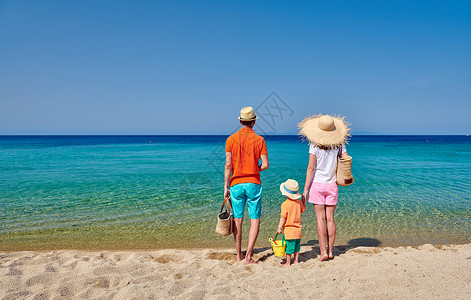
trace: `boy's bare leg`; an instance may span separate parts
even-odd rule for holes
[[[333,258],[333,248],[335,240],[336,234],[336,225],[334,219],[334,214],[336,206],[334,205],[330,205],[326,206],[326,220],[327,226],[328,246],[328,258],[331,259]]]
[[[247,250],[245,259],[244,264],[255,264],[258,262],[256,262],[252,259],[253,249],[259,233],[260,219],[261,218],[257,219],[251,219],[251,223],[249,233]]]
[[[299,252],[294,252],[294,260],[293,264],[297,264],[299,263],[298,259],[299,261]]]
[[[234,223],[233,234],[235,242],[236,250],[237,254],[236,259],[237,261],[241,261],[245,258],[244,257],[241,250],[241,248],[242,228],[243,218],[234,218]]]
[[[289,267],[291,264],[291,254],[286,254],[286,260],[285,264],[282,265],[285,267]]]
[[[320,251],[320,261],[324,261],[328,259],[328,257],[326,247],[327,230],[326,225],[326,218],[325,205],[322,205],[314,204],[315,214],[316,212],[317,225],[317,229]]]

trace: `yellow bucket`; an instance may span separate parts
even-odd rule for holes
[[[278,233],[277,233],[274,238],[275,239],[271,238],[269,240],[273,248],[274,254],[275,256],[279,257],[283,257],[285,256],[286,246],[286,241],[283,234],[281,234],[282,238],[281,240],[276,240]]]

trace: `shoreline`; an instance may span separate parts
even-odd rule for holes
[[[410,298],[427,299],[431,298],[469,299],[471,295],[471,243],[459,245],[437,245],[425,244],[420,246],[394,247],[368,247],[360,246],[347,249],[336,248],[334,260],[319,262],[318,246],[301,246],[300,263],[287,268],[281,266],[282,259],[274,256],[271,247],[255,248],[254,257],[259,265],[246,265],[235,261],[235,249],[180,249],[96,251],[78,250],[24,251],[0,252],[0,298],[12,299],[87,298],[122,299],[140,298],[209,299],[226,299],[228,295],[238,298],[322,298],[329,299],[346,298],[387,299]]]
[[[112,252],[147,252],[167,250],[184,251],[199,251],[211,249],[213,250],[230,251],[236,249],[233,247],[219,247],[188,247],[148,248],[75,248],[61,248],[39,249],[38,250],[32,249],[15,249],[11,250],[5,249],[0,249],[0,254],[4,253],[21,252],[35,252],[42,253],[46,252],[63,251],[101,252],[105,251]],[[466,243],[456,243],[438,244],[426,243],[418,245],[383,245],[336,245],[333,247],[339,251],[346,251],[361,247],[366,248],[375,248],[379,249],[392,248],[392,249],[399,248],[409,248],[418,249],[425,245],[430,245],[439,250],[445,247],[462,246],[467,245],[471,246],[471,242]],[[304,247],[319,248],[319,244],[303,244],[300,246]],[[263,247],[255,247],[254,250],[261,249],[272,248],[268,244]],[[243,249],[245,249],[244,243],[242,243]]]
[[[147,245],[143,247],[122,247],[121,244],[116,244],[116,247],[110,246],[86,247],[55,247],[47,248],[37,244],[35,246],[32,242],[28,242],[28,247],[6,247],[4,245],[0,245],[0,253],[21,252],[30,251],[45,252],[65,250],[76,251],[126,251],[124,252],[134,251],[143,252],[148,251],[171,250],[204,250],[209,249],[226,250],[230,250],[234,248],[232,237],[223,237],[231,240],[229,242],[225,241],[224,243],[229,245],[219,246],[221,243],[215,245],[212,241],[209,240],[204,242],[203,246],[199,247],[194,247],[188,246],[184,243],[179,243],[180,246],[173,247],[164,245],[160,247],[152,243],[147,243]],[[378,248],[393,248],[408,247],[417,248],[427,244],[433,245],[433,246],[438,248],[446,246],[455,246],[471,244],[471,239],[462,242],[440,243],[427,242],[425,243],[416,243],[402,244],[398,243],[390,244],[384,244],[378,240],[373,238],[355,238],[346,243],[336,244],[333,248],[339,248],[343,251],[359,247]],[[255,246],[255,249],[271,248],[271,247],[268,241],[260,240],[260,237]],[[310,240],[305,243],[301,242],[301,246],[306,247],[319,247],[317,240]],[[245,249],[246,245],[246,240],[242,242],[242,248]]]

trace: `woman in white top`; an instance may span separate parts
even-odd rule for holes
[[[334,214],[338,198],[338,190],[336,176],[337,160],[339,156],[345,157],[348,156],[345,146],[345,142],[349,134],[349,129],[347,123],[342,118],[325,115],[318,115],[318,116],[307,118],[298,125],[301,129],[300,134],[304,136],[310,141],[309,158],[309,162],[306,174],[306,178],[303,195],[304,199],[313,204],[315,210],[317,221],[317,228],[320,251],[320,261],[334,258],[332,252],[336,234],[336,225],[334,219]]]

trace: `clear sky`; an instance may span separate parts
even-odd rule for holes
[[[0,134],[228,134],[238,126],[237,116],[243,106],[259,107],[258,115],[271,106],[262,102],[274,90],[284,102],[286,110],[266,132],[286,134],[296,133],[296,124],[307,115],[322,113],[346,115],[355,133],[402,134],[471,134],[471,1],[134,1],[0,1]]]

